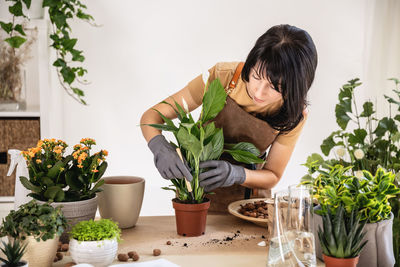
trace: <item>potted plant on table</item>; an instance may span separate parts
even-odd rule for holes
[[[2,221],[0,228],[0,237],[8,236],[10,242],[16,242],[18,239],[22,244],[26,245],[26,252],[23,258],[26,259],[31,267],[51,267],[58,245],[59,236],[63,233],[67,225],[67,222],[62,212],[60,207],[55,208],[46,203],[42,205],[33,200],[20,206],[18,210],[12,210]]]
[[[360,216],[356,208],[351,211],[350,215],[347,215],[347,211],[340,205],[333,214],[329,207],[327,213],[322,216],[323,222],[323,229],[319,225],[318,234],[319,240],[322,248],[324,261],[325,261],[326,267],[355,267],[358,262],[360,253],[368,241],[361,242],[366,234],[363,231],[366,221],[360,224]]]
[[[326,160],[321,156],[317,154],[313,154],[307,162],[315,161],[332,165],[340,164],[344,166],[353,166],[351,173],[361,179],[366,178],[362,170],[366,170],[375,174],[379,166],[395,174],[395,178],[392,182],[396,187],[400,187],[400,122],[400,83],[399,79],[391,78],[395,85],[393,92],[396,97],[384,96],[387,102],[388,111],[388,115],[381,118],[377,117],[372,101],[368,101],[364,102],[361,109],[357,105],[355,95],[355,89],[361,85],[360,79],[353,79],[344,84],[339,93],[339,102],[336,106],[335,111],[337,123],[340,129],[331,133],[331,135],[324,140],[321,146],[321,150],[325,156],[332,156]],[[393,193],[394,197],[389,198],[390,205],[384,206],[388,209],[392,209],[394,215],[393,226],[393,244],[388,240],[392,233],[391,228],[393,222],[378,231],[385,230],[385,235],[376,235],[380,240],[380,246],[375,248],[375,253],[369,253],[376,242],[370,242],[364,250],[360,258],[360,263],[365,265],[372,264],[367,255],[379,255],[379,259],[372,261],[381,263],[373,266],[400,266],[400,195]],[[389,217],[379,218],[376,222],[387,220],[393,220]],[[368,230],[366,231],[372,235],[374,234]],[[391,212],[386,210],[386,215]],[[305,178],[308,179],[310,174]]]
[[[243,142],[235,144],[224,144],[223,130],[215,127],[213,120],[224,107],[227,95],[218,78],[212,82],[204,93],[202,105],[201,115],[198,121],[194,121],[193,117],[189,112],[183,98],[184,109],[175,101],[175,108],[171,103],[162,102],[172,107],[177,115],[180,124],[177,127],[172,121],[156,110],[165,122],[165,124],[148,124],[151,126],[161,130],[172,132],[176,138],[177,144],[171,143],[180,151],[190,167],[193,179],[190,183],[183,179],[172,179],[173,186],[162,188],[167,190],[171,190],[175,192],[176,198],[172,200],[176,216],[177,230],[178,234],[186,236],[198,236],[205,233],[206,216],[210,203],[206,196],[204,188],[200,186],[198,176],[203,171],[199,167],[200,161],[213,160],[219,159],[222,153],[229,153],[236,161],[249,164],[256,163],[263,163],[264,161],[257,157],[260,153],[256,147],[250,143]]]
[[[97,266],[109,266],[115,258],[118,248],[118,243],[120,240],[121,231],[116,223],[109,219],[102,219],[97,221],[90,220],[88,221],[82,221],[75,225],[70,232],[71,238],[69,249],[70,250],[71,256],[75,263],[88,263]]]
[[[25,252],[26,246],[22,246],[18,240],[16,240],[13,242],[5,243],[3,240],[2,243],[4,248],[0,248],[0,249],[4,254],[6,258],[6,259],[0,257],[0,261],[4,262],[0,266],[3,267],[28,267],[28,263],[25,261],[21,260],[21,259]]]
[[[389,199],[400,193],[400,189],[394,184],[395,175],[390,172],[386,172],[380,167],[374,175],[364,169],[362,178],[351,175],[352,166],[345,167],[341,165],[330,166],[325,163],[318,163],[318,161],[312,161],[312,157],[309,157],[309,162],[305,165],[309,167],[309,176],[303,178],[303,184],[313,184],[313,194],[319,206],[315,211],[316,214],[314,222],[316,227],[323,224],[323,220],[321,216],[326,216],[327,213],[335,214],[336,209],[341,205],[349,216],[354,209],[358,209],[360,216],[360,221],[366,224],[365,229],[366,235],[363,239],[369,241],[365,248],[362,252],[360,258],[360,266],[367,266],[366,260],[373,262],[370,258],[378,259],[379,254],[378,249],[387,249],[387,245],[383,242],[378,241],[380,238],[391,241],[392,226],[393,214],[392,215]],[[316,248],[317,256],[322,259],[320,243],[316,242]],[[382,260],[378,266],[389,266],[388,261]],[[311,175],[315,173],[319,175],[314,178]]]
[[[91,155],[92,146],[96,144],[95,140],[88,138],[84,138],[75,146],[71,155],[65,155],[65,150],[68,145],[62,140],[48,139],[40,140],[35,148],[31,148],[22,152],[27,162],[29,173],[29,177],[20,177],[21,184],[33,193],[28,194],[35,199],[42,202],[51,202],[51,206],[62,206],[62,210],[68,221],[71,226],[82,220],[94,219],[97,208],[97,200],[96,193],[101,191],[100,187],[105,183],[100,179],[103,175],[107,167],[107,163],[104,158],[109,154],[105,149]]]

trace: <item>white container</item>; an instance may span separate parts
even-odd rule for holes
[[[97,267],[109,266],[114,260],[116,256],[118,248],[118,243],[116,239],[109,240],[95,241],[78,241],[75,239],[71,239],[69,245],[69,251],[74,262],[78,264],[83,263],[87,263]]]

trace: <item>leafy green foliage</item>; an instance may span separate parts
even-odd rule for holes
[[[323,231],[319,225],[318,235],[323,253],[328,256],[339,258],[353,258],[358,256],[368,241],[361,242],[365,235],[363,231],[366,221],[360,223],[360,217],[356,209],[351,210],[350,216],[347,214],[342,206],[339,206],[333,215],[328,208],[328,213],[322,216],[323,222]]]
[[[400,175],[400,114],[400,81],[396,78],[389,78],[395,85],[394,93],[395,97],[384,96],[387,102],[389,116],[378,118],[372,101],[363,102],[361,114],[358,114],[358,108],[355,100],[354,91],[361,84],[358,79],[353,79],[344,85],[339,94],[339,102],[335,107],[336,119],[340,130],[334,132],[324,140],[321,146],[321,151],[325,156],[329,156],[332,149],[335,153],[335,157],[325,161],[331,165],[340,164],[344,166],[353,166],[352,170],[353,174],[357,173],[363,176],[361,170],[366,170],[374,174],[380,166],[394,173],[397,177],[394,183],[396,187],[400,186],[398,178]],[[400,267],[400,226],[400,214],[400,196],[390,198],[390,205],[395,216],[393,225],[393,240],[396,262],[396,267]],[[355,157],[355,151],[362,151],[363,157]],[[340,150],[346,153],[339,153]]]
[[[42,205],[37,203],[34,199],[32,201],[20,206],[18,210],[11,210],[9,214],[3,219],[0,229],[0,237],[7,236],[7,235],[17,239],[25,240],[27,236],[33,236],[38,241],[52,239],[56,236],[61,236],[67,226],[67,222],[62,212],[60,207],[55,208],[46,203]]]
[[[121,231],[118,226],[115,222],[109,219],[101,219],[97,221],[90,220],[88,221],[82,221],[77,224],[72,228],[70,233],[73,238],[79,241],[97,241],[114,239],[120,240]]]
[[[38,200],[45,201],[66,202],[90,199],[95,197],[96,193],[101,191],[100,187],[104,184],[104,180],[100,180],[107,168],[107,163],[104,158],[109,154],[105,149],[92,155],[90,153],[92,146],[96,142],[92,139],[87,138],[81,140],[80,144],[74,146],[74,152],[70,155],[64,156],[65,149],[68,145],[62,140],[48,139],[40,140],[35,148],[31,148],[22,152],[27,162],[29,173],[29,178],[20,176],[20,181],[24,187],[31,191],[30,196]]]
[[[6,259],[0,257],[0,261],[1,261],[7,266],[11,267],[15,267],[20,266],[22,256],[24,255],[26,248],[27,245],[21,245],[21,244],[17,239],[13,242],[6,243],[3,241],[1,241],[3,245],[4,248],[0,248],[0,249],[4,254],[6,257]]]
[[[23,5],[28,9],[30,8],[31,2],[30,0],[6,0],[14,3],[9,7],[9,13],[13,15],[12,22],[7,23],[0,20],[0,27],[6,32],[9,37],[4,40],[6,42],[14,49],[19,48],[22,44],[26,42],[25,33],[21,24],[18,24],[16,21],[20,18],[28,18],[23,12]]]
[[[87,6],[78,0],[65,0],[61,1],[57,0],[43,0],[43,7],[48,7],[49,16],[53,27],[53,31],[50,37],[52,41],[51,47],[55,49],[57,54],[57,58],[53,64],[56,67],[59,74],[59,79],[61,84],[67,93],[80,103],[86,105],[86,103],[83,99],[84,95],[83,91],[75,86],[75,81],[83,83],[79,80],[87,73],[87,70],[76,64],[84,62],[85,58],[83,55],[83,51],[75,48],[78,39],[70,37],[71,31],[72,31],[68,21],[79,19],[92,24],[94,20],[92,16],[86,13]]]
[[[205,195],[204,189],[199,185],[198,176],[204,170],[200,170],[199,165],[200,161],[213,160],[219,159],[222,153],[229,153],[236,161],[248,164],[257,163],[263,163],[264,161],[258,157],[260,153],[256,147],[252,144],[244,142],[236,144],[227,144],[224,150],[224,141],[223,130],[215,127],[213,120],[224,107],[227,96],[223,87],[217,78],[209,86],[203,97],[203,104],[200,118],[198,121],[194,121],[190,113],[186,111],[175,101],[175,106],[166,102],[161,102],[168,105],[173,108],[180,122],[176,127],[172,120],[168,119],[164,115],[157,111],[164,121],[164,124],[150,124],[148,125],[163,131],[169,131],[173,133],[177,141],[178,145],[174,144],[173,145],[180,148],[192,171],[193,179],[191,183],[193,191],[194,199],[191,198],[186,186],[184,179],[173,179],[171,187],[163,187],[163,189],[174,191],[179,199],[184,202],[194,202],[199,203],[203,202]]]
[[[345,167],[341,165],[330,166],[324,161],[321,162],[322,157],[315,161],[315,153],[313,157],[309,156],[308,163],[304,164],[309,168],[309,174],[303,177],[302,184],[312,184],[314,198],[316,198],[322,209],[315,211],[320,215],[325,215],[329,212],[335,213],[335,211],[339,206],[343,206],[348,215],[353,210],[358,208],[362,221],[368,221],[372,223],[378,222],[389,218],[391,210],[389,199],[394,197],[400,193],[400,190],[395,183],[395,175],[380,168],[376,172],[375,176],[364,169],[364,177],[360,178],[350,175],[352,166]],[[317,178],[312,176],[317,173]]]

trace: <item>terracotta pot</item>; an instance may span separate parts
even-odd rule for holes
[[[323,254],[323,257],[325,264],[326,267],[356,267],[359,259],[359,256],[352,258],[338,258],[327,256]]]
[[[205,232],[207,213],[210,206],[210,200],[205,198],[205,202],[198,204],[188,204],[178,203],[179,200],[175,198],[172,201],[175,212],[177,231],[178,235],[186,236],[190,237],[203,235]]]
[[[132,176],[111,176],[109,177],[104,177],[105,184],[101,187],[103,191],[98,193],[98,200],[100,215],[103,218],[111,219],[117,222],[119,227],[123,229],[127,228],[134,227],[139,217],[143,199],[145,187],[145,181],[143,178]]]

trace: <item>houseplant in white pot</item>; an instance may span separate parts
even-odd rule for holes
[[[97,208],[97,200],[96,193],[101,191],[100,186],[105,182],[100,179],[103,175],[107,167],[107,163],[104,158],[109,154],[105,149],[91,155],[92,146],[96,144],[94,139],[84,138],[75,146],[71,155],[65,155],[65,150],[68,145],[62,140],[48,139],[40,140],[35,148],[31,148],[22,152],[27,162],[29,173],[29,177],[20,177],[21,184],[29,190],[33,192],[28,195],[41,202],[51,202],[51,206],[62,206],[62,210],[70,225],[71,226],[82,220],[94,219]]]
[[[71,256],[75,263],[88,263],[97,267],[110,265],[115,258],[118,248],[118,243],[120,240],[121,231],[116,223],[109,219],[103,219],[96,221],[91,220],[87,221],[82,221],[75,225],[70,232],[71,239],[69,249]]]
[[[368,241],[362,241],[365,235],[363,231],[366,221],[360,224],[360,216],[357,208],[353,208],[349,216],[341,204],[338,206],[332,215],[329,207],[327,214],[322,215],[323,221],[323,228],[319,227],[318,233],[319,240],[323,251],[323,255],[326,267],[335,267],[339,266],[344,267],[356,267],[358,262],[360,253]]]
[[[26,250],[23,259],[26,259],[31,267],[50,267],[52,263],[57,250],[59,237],[64,231],[67,225],[66,220],[62,212],[60,207],[54,208],[46,203],[42,205],[33,200],[20,206],[18,210],[13,210],[4,218],[0,227],[0,236],[8,236],[10,242],[14,242],[14,240],[19,240],[22,244],[26,244]]]
[[[0,249],[4,254],[6,259],[0,257],[0,261],[4,263],[0,265],[2,267],[28,267],[28,262],[24,261],[21,259],[25,252],[26,246],[27,245],[21,245],[21,243],[17,240],[13,241],[15,242],[10,242],[6,243],[2,240],[3,248],[0,248]]]
[[[372,101],[365,101],[362,106],[357,105],[356,90],[362,84],[357,78],[347,82],[341,89],[338,98],[339,102],[335,108],[336,119],[339,129],[333,132],[322,142],[321,151],[329,159],[325,159],[321,156],[317,154],[313,154],[308,162],[313,161],[324,162],[331,165],[340,164],[344,166],[354,166],[351,170],[352,174],[363,180],[366,178],[362,170],[366,170],[373,174],[381,167],[395,174],[394,185],[400,187],[400,127],[400,80],[395,78],[388,79],[394,82],[395,86],[393,93],[394,97],[384,95],[387,102],[385,109],[387,116],[378,117]],[[394,215],[393,221],[391,218],[382,218],[376,221],[390,220],[390,225],[386,226],[378,231],[385,230],[385,234],[378,235],[380,246],[376,248],[374,253],[370,253],[370,248],[375,242],[371,241],[363,251],[360,258],[360,264],[372,264],[366,255],[376,254],[379,249],[379,258],[371,262],[380,262],[376,266],[400,266],[400,195],[392,194],[396,196],[389,199],[390,205],[387,207],[391,209]],[[393,223],[393,246],[389,239],[392,234],[391,228]]]
[[[197,236],[204,234],[205,228],[207,211],[210,205],[209,201],[206,197],[206,193],[199,183],[199,175],[203,170],[199,168],[200,161],[213,160],[219,159],[222,153],[228,153],[232,158],[238,162],[249,164],[256,163],[263,163],[264,161],[258,157],[260,153],[256,147],[250,143],[243,142],[236,144],[225,144],[224,139],[223,130],[216,127],[213,121],[212,121],[225,106],[227,95],[220,81],[217,79],[211,82],[204,94],[203,98],[201,114],[199,120],[195,121],[185,105],[183,108],[175,101],[175,107],[169,103],[163,101],[163,103],[171,106],[177,115],[179,122],[178,127],[172,121],[156,110],[165,122],[165,124],[150,124],[148,125],[164,131],[169,131],[173,133],[178,144],[173,144],[182,155],[190,168],[193,179],[190,183],[183,179],[172,179],[173,186],[162,188],[174,191],[176,196],[172,201],[176,216],[177,230],[178,234],[186,236]],[[184,106],[186,101],[183,99]]]

